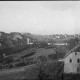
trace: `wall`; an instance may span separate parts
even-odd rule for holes
[[[70,54],[64,59],[63,58],[64,64],[64,73],[80,73],[80,66],[79,68],[80,64],[80,52],[75,52],[77,53],[74,52]]]

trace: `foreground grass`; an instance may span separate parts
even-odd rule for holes
[[[0,80],[43,80],[52,79],[50,78],[54,79],[55,75],[56,75],[58,70],[62,64],[63,63],[57,62],[51,62],[47,61],[49,62],[38,63],[40,64],[35,64],[24,67],[23,67],[19,69],[16,68],[11,71],[12,70],[8,70],[6,71],[0,72]],[[62,69],[60,72],[61,74]]]

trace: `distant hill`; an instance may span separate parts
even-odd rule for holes
[[[51,44],[56,43],[67,42],[71,39],[73,39],[77,36],[73,35],[68,35],[64,36],[66,35],[63,35],[59,34],[61,35],[56,34],[50,35],[42,35],[27,33],[13,32],[10,33],[0,32],[0,53],[4,53],[9,52],[11,53],[16,51],[17,52],[28,48],[29,47],[27,43],[27,39],[29,38],[29,42],[34,44],[33,45],[32,47],[39,46],[37,47],[42,47],[43,45],[43,47],[47,46],[47,43],[53,43]]]
[[[73,39],[79,36],[77,35],[78,36],[74,35],[67,35],[67,33],[65,37],[65,35],[58,34],[48,35],[44,35],[34,34],[28,33],[24,33],[22,34],[32,38],[37,40],[40,41],[47,41],[45,42],[50,41],[57,41],[55,40],[59,41],[63,41]]]

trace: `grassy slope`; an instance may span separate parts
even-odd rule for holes
[[[48,78],[46,76],[52,77],[53,80],[54,76],[53,75],[57,74],[58,69],[59,69],[62,64],[63,63],[56,62],[49,60],[47,56],[51,54],[55,54],[55,53],[54,49],[37,49],[36,52],[36,54],[32,56],[30,56],[36,60],[34,61],[38,61],[39,60],[35,58],[42,58],[38,56],[46,56],[47,60],[46,58],[46,62],[44,62],[44,59],[41,63],[30,65],[24,68],[23,66],[21,69],[21,71],[19,71],[20,69],[15,68],[17,69],[13,69],[13,71],[9,70],[11,71],[8,70],[4,72],[0,72],[0,80],[13,80],[11,79],[15,80],[19,80],[23,78],[24,80],[25,78],[29,80],[30,78],[30,80],[40,78],[46,78],[44,79]],[[63,70],[59,71],[62,72],[62,71]],[[42,74],[44,75],[41,75]]]
[[[36,75],[37,72],[35,72],[35,74],[30,73],[33,71],[31,71],[32,69],[35,70],[33,69],[37,67],[34,65],[28,65],[30,66],[19,68],[18,68],[7,70],[0,72],[0,80],[15,80],[23,78],[31,79],[30,78],[34,79]]]

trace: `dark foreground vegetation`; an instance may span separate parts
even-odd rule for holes
[[[19,80],[17,79],[22,80],[52,80],[58,77],[59,75],[61,78],[61,74],[63,70],[63,63],[55,62],[50,62],[46,60],[45,61],[45,57],[44,59],[40,58],[41,59],[41,63],[36,63],[34,66],[34,64],[30,66],[25,67],[25,70],[21,71],[19,71],[19,72],[15,70],[17,68],[13,69],[16,71],[14,72],[15,71],[11,72],[8,70],[8,72],[6,72],[0,73],[0,80],[11,80],[9,79],[13,80],[11,79],[15,80]]]
[[[40,61],[42,62],[36,62],[36,64],[33,64],[25,67],[17,68],[10,69],[14,71],[11,71],[9,70],[5,71],[5,70],[1,72],[0,73],[0,80],[80,80],[80,75],[78,74],[64,74],[63,71],[63,65],[65,65],[61,62],[50,61],[46,59],[44,58],[46,57],[40,57]]]

